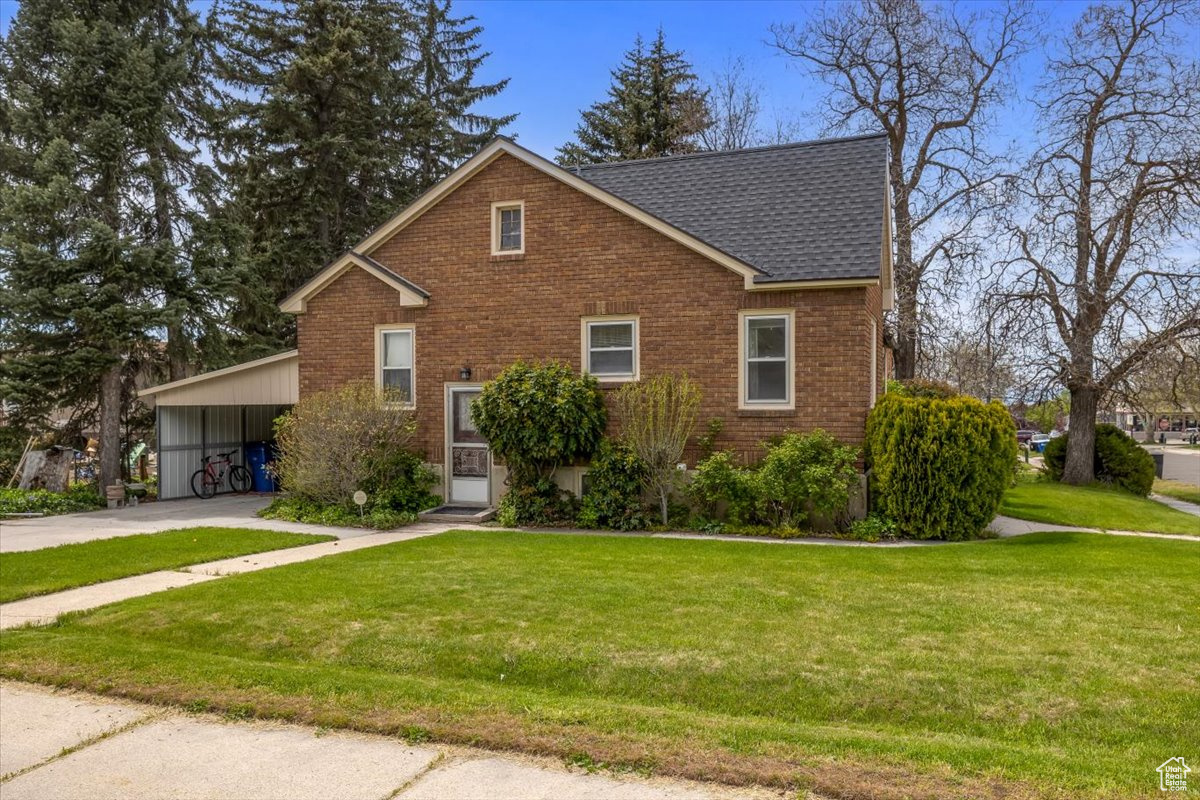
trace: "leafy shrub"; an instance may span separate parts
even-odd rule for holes
[[[605,439],[601,443],[587,473],[588,487],[581,500],[577,521],[582,527],[621,530],[637,530],[646,528],[649,522],[642,500],[642,495],[646,466],[629,446],[619,441]]]
[[[553,526],[572,521],[576,516],[576,501],[571,493],[562,489],[550,478],[540,478],[532,484],[512,484],[498,505],[496,518],[500,525],[511,527],[520,525]]]
[[[859,475],[855,465],[859,457],[858,449],[840,443],[831,435],[821,430],[806,434],[786,433],[778,442],[767,446],[767,453],[757,474],[760,487],[760,503],[765,517],[773,525],[787,527],[818,527],[833,522],[835,516],[845,510],[858,483]]]
[[[41,513],[47,516],[95,510],[106,506],[106,500],[100,496],[96,487],[91,484],[74,484],[67,491],[59,493],[43,489],[0,488],[0,517],[13,514]]]
[[[561,363],[528,364],[520,361],[511,365],[484,386],[479,396],[472,404],[472,416],[480,434],[486,438],[495,456],[505,462],[508,472],[509,491],[498,509],[498,518],[504,524],[549,524],[573,518],[571,503],[552,481],[554,471],[562,464],[591,456],[599,443],[607,421],[605,407],[596,379],[589,375],[576,375],[569,366]]]
[[[366,480],[362,487],[368,497],[368,506],[394,512],[415,513],[434,507],[441,502],[441,498],[429,491],[438,483],[438,476],[417,454],[403,449],[373,456],[381,462],[371,466],[371,477]]]
[[[759,496],[759,484],[754,470],[738,465],[730,452],[718,451],[699,462],[692,480],[688,487],[688,493],[696,504],[702,518],[715,521],[722,518],[734,525],[743,525],[755,522]]]
[[[277,457],[272,467],[283,489],[298,496],[328,504],[349,504],[355,491],[397,486],[416,478],[407,461],[393,456],[406,451],[413,437],[416,425],[413,411],[400,403],[398,396],[379,391],[373,383],[358,380],[336,389],[316,393],[302,398],[291,411],[276,420]],[[414,484],[404,491],[421,492]]]
[[[661,523],[665,525],[669,522],[669,501],[671,493],[681,480],[677,466],[682,458],[686,444],[696,424],[701,398],[701,389],[688,375],[661,374],[622,386],[617,397],[621,422],[622,438],[644,463],[643,482],[646,488],[659,502]]]
[[[775,528],[795,530],[834,522],[847,505],[859,479],[855,464],[859,455],[856,449],[842,444],[829,434],[819,430],[808,434],[786,433],[765,444],[766,454],[759,466],[740,467],[729,452],[717,452],[700,462],[688,490],[703,520],[725,519],[732,527],[763,525]]]
[[[1094,472],[1096,479],[1141,496],[1149,496],[1155,477],[1155,467],[1153,457],[1120,429],[1110,424],[1098,424],[1095,431]],[[1043,454],[1046,474],[1054,481],[1061,481],[1065,464],[1069,433],[1048,442]]]
[[[944,397],[926,394],[915,396],[902,391],[888,393],[877,402],[868,419],[866,436],[868,464],[872,469],[875,510],[894,521],[901,535],[922,539],[961,540],[978,536],[993,518],[1011,478],[1017,451],[1014,425],[1007,411],[997,401],[987,404],[967,396]]]
[[[296,495],[277,498],[268,506],[259,512],[260,517],[295,522],[344,527],[359,527],[389,530],[413,523],[417,518],[416,513],[391,510],[381,505],[365,506],[361,512],[356,505],[331,504]]]
[[[898,530],[895,522],[878,514],[869,514],[865,519],[852,521],[845,538],[861,541],[872,542],[878,542],[884,540],[893,540],[898,538]]]

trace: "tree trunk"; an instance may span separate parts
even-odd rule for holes
[[[103,497],[106,487],[121,479],[121,472],[121,380],[122,364],[118,361],[102,375],[100,386],[99,419],[99,492]]]
[[[1062,483],[1074,485],[1085,485],[1094,481],[1095,422],[1099,391],[1095,385],[1076,386],[1070,389],[1071,403],[1069,418],[1068,445]]]
[[[167,340],[166,352],[168,360],[168,375],[170,381],[176,381],[189,377],[186,340],[182,323],[175,321],[166,324]]]
[[[912,224],[907,191],[903,186],[903,173],[899,163],[901,156],[894,154],[895,162],[892,168],[893,194],[893,211],[896,229],[895,234],[895,255],[893,280],[896,296],[894,355],[895,378],[899,380],[910,380],[916,376],[919,328],[918,311],[918,292],[921,279],[913,259]],[[898,149],[893,142],[894,153]]]
[[[899,290],[897,300],[896,330],[893,353],[895,376],[897,380],[910,380],[916,377],[917,345],[917,332],[916,327],[917,305],[915,294],[904,290]]]
[[[668,525],[669,513],[668,505],[669,493],[665,490],[660,490],[659,495],[660,505],[661,521],[664,526]]]

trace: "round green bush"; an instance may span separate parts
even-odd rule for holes
[[[591,375],[576,375],[569,365],[557,362],[530,364],[518,361],[505,369],[493,380],[486,383],[471,407],[471,414],[479,433],[486,438],[495,456],[504,461],[507,468],[509,491],[502,500],[497,516],[505,524],[554,524],[575,518],[572,504],[554,484],[554,472],[560,465],[590,457],[596,450],[607,423],[606,411],[597,380]]]
[[[900,535],[920,539],[962,540],[977,537],[993,519],[1011,479],[1017,455],[1016,429],[1006,409],[998,401],[986,404],[970,396],[945,396],[943,392],[909,393],[903,390],[885,394],[869,415],[866,434],[867,461],[872,471],[872,501],[876,511],[895,522]]]
[[[1096,426],[1093,468],[1096,480],[1113,485],[1140,496],[1149,496],[1155,477],[1155,467],[1153,457],[1133,439],[1114,425],[1101,423]],[[1068,433],[1049,442],[1043,454],[1046,474],[1054,481],[1061,481],[1065,465],[1069,437]]]
[[[527,484],[551,477],[558,466],[576,459],[590,457],[598,445],[607,423],[606,411],[597,381],[591,375],[576,375],[569,365],[556,362],[533,364],[518,361],[505,369],[493,380],[486,383],[471,408],[472,417],[480,434],[486,438],[494,454],[505,461],[510,475]]]

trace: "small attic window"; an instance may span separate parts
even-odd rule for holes
[[[492,204],[492,255],[503,255],[522,254],[524,250],[523,221],[523,201],[507,201]]]

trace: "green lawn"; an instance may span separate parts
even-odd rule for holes
[[[170,569],[237,556],[329,541],[336,537],[236,528],[197,527],[151,534],[141,534],[65,545],[40,550],[0,554],[0,602],[10,602],[18,599],[165,569]]]
[[[1153,492],[1162,495],[1200,505],[1200,486],[1174,480],[1156,479],[1153,485]]]
[[[1176,510],[1151,499],[1139,497],[1121,490],[1102,486],[1073,486],[1042,480],[1019,483],[1005,493],[999,513],[1003,515],[1032,521],[1109,530],[1126,530],[1195,535],[1200,537],[1200,517]]]
[[[494,532],[455,532],[234,577],[114,604],[46,628],[9,631],[0,638],[0,675],[245,716],[258,716],[553,755],[576,763],[608,765],[697,778],[800,787],[839,797],[1157,797],[1156,766],[1171,754],[1195,752],[1200,705],[1200,637],[1196,636],[1200,544],[1086,534],[1037,534],[1005,540],[893,549]]]

